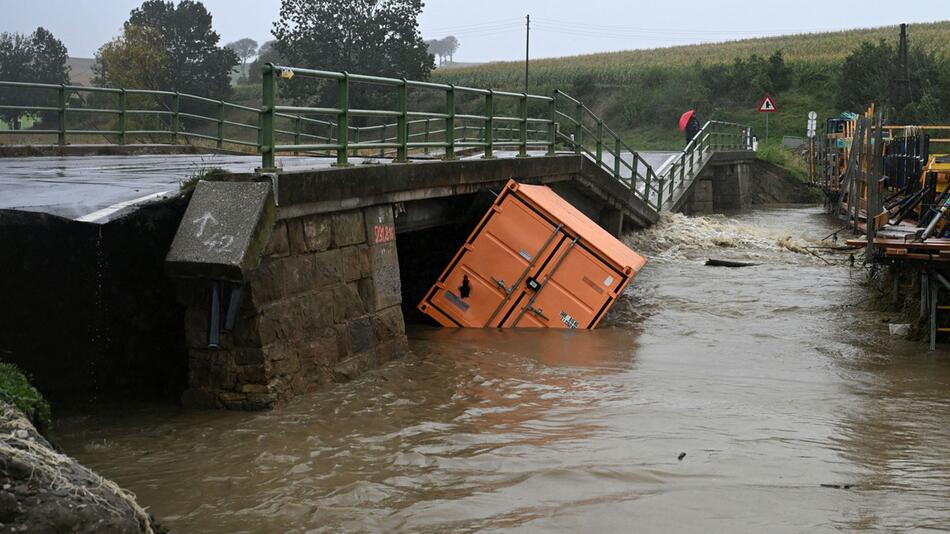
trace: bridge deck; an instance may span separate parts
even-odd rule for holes
[[[0,208],[46,213],[86,222],[104,223],[143,203],[177,193],[182,182],[215,167],[234,173],[252,173],[260,164],[260,156],[209,154],[200,155],[176,154],[169,155],[74,156],[44,157],[13,157],[0,159]],[[330,167],[335,160],[330,158],[299,156],[278,157],[278,164],[286,171],[316,170]],[[640,155],[657,168],[671,157],[672,152],[648,152]],[[367,158],[350,158],[351,164],[390,163],[389,159]],[[496,151],[495,156],[501,158],[516,157],[516,152]],[[479,154],[465,158],[478,159]]]

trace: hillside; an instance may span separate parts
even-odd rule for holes
[[[91,58],[79,58],[69,57],[66,64],[70,69],[70,82],[75,85],[81,85],[88,86],[93,85],[91,81],[94,74],[92,69],[95,60]]]
[[[625,51],[535,60],[531,64],[531,91],[545,93],[561,89],[589,103],[611,126],[624,132],[629,141],[640,148],[671,148],[681,143],[674,124],[680,112],[695,107],[704,119],[716,118],[750,123],[757,128],[760,139],[764,134],[764,116],[753,111],[761,98],[760,84],[750,79],[746,87],[727,98],[710,88],[709,79],[736,64],[737,58],[749,63],[752,54],[765,59],[780,51],[791,79],[789,86],[773,92],[780,110],[770,117],[770,138],[777,143],[783,135],[803,135],[807,111],[816,110],[822,118],[839,113],[836,99],[841,65],[846,57],[864,42],[876,43],[883,39],[895,46],[899,35],[899,25],[885,27],[758,38],[707,44]],[[524,69],[523,62],[496,62],[476,66],[437,70],[432,74],[435,81],[508,90],[522,90]],[[950,49],[950,21],[908,25],[910,46],[943,55]]]

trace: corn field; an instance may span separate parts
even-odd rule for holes
[[[641,80],[652,71],[665,70],[676,67],[687,68],[698,64],[732,63],[738,56],[744,58],[754,54],[766,56],[780,50],[788,63],[830,64],[840,62],[863,41],[877,42],[882,39],[896,43],[900,31],[897,25],[876,28],[767,37],[715,43],[605,53],[535,60],[531,61],[531,86],[541,88],[559,88],[570,90],[576,80],[585,78],[596,84],[622,85]],[[524,62],[495,62],[482,65],[449,69],[437,69],[433,74],[434,81],[481,87],[493,87],[501,89],[516,89],[523,86]],[[911,46],[921,46],[924,50],[944,53],[950,49],[950,21],[908,25],[908,32]]]

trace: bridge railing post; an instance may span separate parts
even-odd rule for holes
[[[57,90],[58,104],[58,125],[59,129],[58,134],[58,143],[61,147],[66,144],[67,98],[65,84],[60,84]]]
[[[556,99],[557,93],[555,92],[548,104],[548,110],[549,120],[547,134],[548,147],[547,154],[552,157],[556,152],[557,132],[558,127],[557,116],[557,103]]]
[[[296,115],[294,121],[294,145],[301,145],[301,134],[302,128],[300,115]],[[299,151],[295,151],[294,154],[299,155]]]
[[[177,90],[173,95],[172,106],[172,134],[173,144],[178,144],[179,140],[180,122],[180,94]]]
[[[596,133],[597,137],[596,142],[596,161],[599,167],[602,163],[603,149],[603,121],[598,118],[597,124],[597,128]]]
[[[268,64],[263,67],[262,74],[262,107],[259,115],[258,144],[262,158],[261,169],[266,171],[275,168],[275,140],[274,131],[275,109],[276,77],[275,69],[272,65]]]
[[[381,144],[379,151],[379,158],[385,158],[385,147],[382,146],[382,144],[386,144],[386,132],[387,126],[384,121],[379,127],[380,132],[379,136],[379,140]]]
[[[447,117],[445,120],[445,141],[446,145],[443,159],[448,160],[455,160],[455,88],[454,84],[449,84],[449,88],[446,91],[446,113]]]
[[[127,91],[123,88],[119,94],[119,103],[118,126],[118,141],[119,145],[126,145],[127,114],[128,103],[127,100]]]
[[[528,127],[528,95],[526,92],[521,94],[520,105],[520,132],[519,155],[521,157],[527,157]]]
[[[583,105],[578,102],[575,106],[574,122],[575,126],[575,140],[574,138],[575,151],[578,155],[582,152],[583,136]]]
[[[485,106],[484,113],[486,118],[484,130],[485,132],[485,140],[484,158],[489,159],[493,158],[494,120],[494,91],[490,88],[487,94],[485,96]]]
[[[223,148],[224,132],[224,103],[222,100],[218,100],[217,105],[217,119],[216,146],[219,150]]]
[[[663,201],[663,193],[665,186],[665,179],[660,178],[655,175],[652,170],[648,172],[648,185],[649,183],[649,176],[651,176],[657,180],[657,211],[662,211]],[[649,190],[647,194],[649,195]]]
[[[630,187],[635,193],[636,189],[638,170],[639,159],[637,154],[633,153],[632,156],[632,170],[631,183]],[[644,195],[646,199],[649,205],[650,190],[649,192],[649,176],[646,177]]]
[[[426,118],[424,124],[424,142],[429,144],[430,140],[430,135],[431,125],[430,126],[431,118]],[[424,148],[424,154],[428,155],[430,151],[430,148],[427,144]]]
[[[337,120],[337,132],[338,142],[336,166],[348,166],[349,114],[349,74],[343,71],[343,76],[338,83],[337,106],[338,111]]]
[[[400,115],[397,119],[397,142],[398,144],[396,162],[404,163],[408,162],[408,119],[407,114],[408,82],[404,77],[398,91],[398,111]]]
[[[613,172],[616,179],[621,180],[621,153],[622,145],[621,141],[619,137],[615,139],[614,146],[614,161]]]

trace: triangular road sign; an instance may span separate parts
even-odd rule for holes
[[[757,111],[762,112],[774,112],[778,111],[774,101],[770,95],[766,93],[764,97],[757,110]]]

